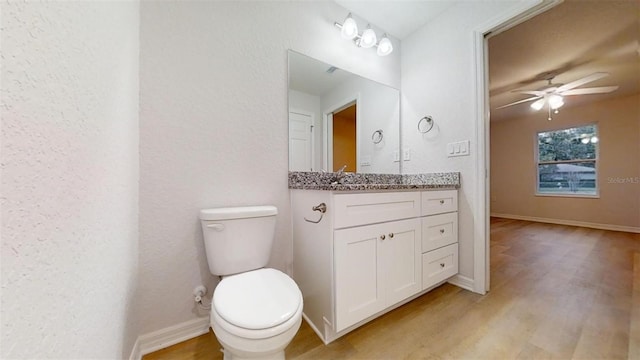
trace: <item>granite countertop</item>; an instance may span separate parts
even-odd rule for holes
[[[317,190],[338,191],[364,191],[387,190],[399,190],[418,189],[425,190],[458,189],[460,186],[460,172],[441,173],[409,174],[402,175],[396,174],[376,174],[344,173],[343,177],[338,181],[336,181],[336,173],[304,172],[289,172],[289,189]]]

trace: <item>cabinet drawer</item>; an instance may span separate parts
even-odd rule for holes
[[[335,194],[333,203],[334,208],[334,227],[336,229],[354,226],[377,223],[414,217],[418,217],[420,213],[420,192],[392,192],[393,193]]]
[[[458,242],[458,217],[457,211],[453,213],[450,213],[428,216],[422,218],[422,252],[426,252],[443,247],[444,246]]]
[[[458,273],[458,243],[451,245],[422,254],[422,288],[424,290]]]
[[[429,215],[438,214],[457,211],[458,206],[457,203],[457,190],[446,190],[442,191],[428,191],[422,192],[422,215]]]

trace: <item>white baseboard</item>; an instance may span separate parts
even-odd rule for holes
[[[591,228],[605,230],[635,233],[640,233],[640,227],[627,226],[606,224],[586,222],[570,220],[545,218],[526,216],[507,214],[491,213],[490,217],[494,217],[518,220],[547,223],[563,225],[575,226]]]
[[[449,283],[469,291],[474,292],[475,292],[474,287],[475,284],[473,279],[458,274],[449,279],[448,282]]]
[[[130,360],[140,360],[143,355],[162,349],[201,335],[208,333],[210,324],[209,317],[203,317],[185,322],[139,336],[135,343],[130,356]]]

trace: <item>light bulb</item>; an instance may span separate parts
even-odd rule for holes
[[[380,56],[385,56],[389,54],[393,51],[393,47],[391,42],[388,38],[386,34],[384,34],[379,43],[377,49],[377,54]]]
[[[592,137],[591,137],[590,141],[595,144],[596,143],[599,141],[598,137],[594,136]]]
[[[590,139],[588,138],[582,138],[581,141],[584,145],[585,144],[589,143]]]
[[[371,29],[370,25],[367,25],[367,27],[360,38],[359,45],[360,46],[364,48],[369,48],[375,45],[377,40],[376,35],[373,29]]]
[[[354,19],[352,17],[350,12],[347,17],[344,21],[342,25],[341,32],[342,37],[349,40],[354,39],[358,34],[357,24],[356,23]]]
[[[534,102],[530,105],[531,108],[537,111],[541,110],[545,103],[545,98],[542,98]]]
[[[561,96],[557,94],[553,94],[549,96],[548,100],[549,102],[549,106],[553,109],[557,109],[564,105],[563,99],[562,96]]]

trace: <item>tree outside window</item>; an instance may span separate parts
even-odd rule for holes
[[[597,169],[596,165],[599,139],[598,140],[596,124],[578,127],[537,133],[537,158],[538,162],[537,193],[541,195],[581,195],[592,196],[598,194],[597,179]]]

